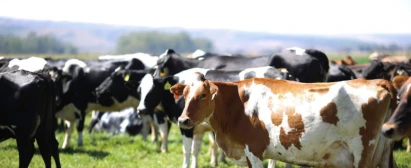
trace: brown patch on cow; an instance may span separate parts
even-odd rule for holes
[[[322,121],[325,122],[336,125],[339,120],[337,116],[337,107],[335,103],[331,102],[332,103],[329,103],[324,107],[320,110],[320,114],[322,118]]]
[[[393,78],[392,83],[395,89],[400,89],[402,86],[410,77],[406,76],[399,75],[401,76],[395,76],[397,77]]]
[[[302,116],[299,114],[295,113],[295,109],[292,107],[291,107],[286,111],[286,115],[288,116],[288,123],[291,129],[291,130],[287,135],[282,127],[280,130],[280,141],[283,146],[288,150],[288,148],[292,145],[301,150],[301,146],[302,147],[299,139],[300,139],[302,135],[305,131],[304,126],[304,124],[302,120]]]
[[[386,115],[387,115],[387,110],[390,102],[388,94],[387,93],[380,102],[379,104],[376,99],[372,98],[369,98],[368,103],[362,104],[361,109],[362,109],[363,117],[366,121],[365,126],[360,128],[359,132],[361,136],[362,144],[364,148],[361,155],[361,159],[359,163],[358,167],[368,167],[372,166],[366,161],[371,161],[372,159],[372,155],[373,149],[375,144],[370,144],[370,141],[374,139],[379,133],[384,120]]]
[[[329,87],[323,87],[321,88],[312,88],[308,89],[309,92],[313,92],[321,94],[325,94],[329,92]]]

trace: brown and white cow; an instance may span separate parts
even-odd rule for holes
[[[182,95],[185,97],[185,108],[178,121],[181,128],[190,128],[204,122],[209,123],[215,132],[217,143],[229,158],[238,165],[253,167],[263,167],[263,159],[273,159],[293,164],[316,167],[390,167],[394,165],[390,140],[381,135],[380,130],[383,123],[389,117],[391,104],[395,102],[395,93],[390,83],[385,80],[370,80],[360,79],[331,83],[318,83],[312,84],[281,80],[276,80],[261,78],[254,78],[233,82],[211,82],[205,79],[203,75],[198,73],[197,81],[188,85],[176,84],[170,90],[176,98]]]
[[[408,137],[408,141],[407,152],[411,152],[411,139],[410,141],[411,135],[411,104],[408,102],[411,101],[411,77],[405,76],[396,76],[392,82],[394,86],[398,91],[397,101],[399,101],[398,106],[389,120],[389,121],[384,124],[382,130],[383,134],[387,137],[396,140],[400,140],[405,137]]]

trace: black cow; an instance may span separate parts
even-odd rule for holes
[[[209,79],[215,81],[233,81],[247,78],[262,77],[267,77],[277,79],[282,79],[289,76],[282,73],[272,67],[262,67],[258,68],[251,68],[241,71],[226,71],[212,70],[200,68],[194,68],[183,71],[173,76],[169,76],[157,78],[153,78],[152,74],[146,74],[137,90],[137,94],[140,95],[140,103],[137,108],[137,112],[142,115],[147,114],[152,114],[159,105],[164,111],[172,122],[176,123],[184,108],[184,102],[183,97],[174,102],[173,94],[170,94],[169,87],[177,83],[189,83],[193,78],[194,72],[201,72]],[[196,166],[198,153],[200,148],[203,135],[205,131],[211,131],[209,125],[201,125],[191,129],[187,130],[179,128],[183,136],[183,142],[185,155],[184,160],[183,167],[187,167],[190,162],[190,154],[193,154],[194,161],[192,162],[192,166]],[[217,146],[213,146],[211,164],[213,165],[217,165]],[[213,134],[210,134],[210,139],[214,141]],[[190,148],[194,146],[194,150]],[[278,71],[278,73],[273,72]]]
[[[234,70],[243,70],[247,68],[252,68],[266,66],[272,66],[276,68],[283,68],[287,69],[289,73],[295,77],[301,82],[321,82],[326,81],[326,77],[329,69],[328,60],[327,56],[323,53],[317,50],[310,49],[303,52],[295,52],[295,50],[285,50],[280,53],[271,55],[252,57],[243,57],[221,56],[207,57],[200,61],[195,59],[186,58],[181,56],[171,49],[167,49],[165,53],[160,56],[157,65],[157,69],[153,76],[173,75],[184,70],[197,67],[198,68]]]
[[[328,82],[335,82],[339,81],[356,79],[357,78],[353,71],[344,65],[339,65],[332,61],[330,61],[330,69],[328,73],[327,83]]]
[[[74,60],[68,60],[63,68],[63,72],[71,76],[71,80],[66,82],[63,87],[63,92],[61,104],[57,108],[58,111],[56,115],[59,118],[66,120],[67,128],[65,139],[62,147],[65,148],[69,145],[70,137],[72,133],[75,122],[77,120],[78,145],[83,145],[82,136],[82,131],[84,128],[84,120],[87,112],[94,110],[105,111],[114,111],[98,103],[95,96],[95,89],[114,71],[121,66],[130,69],[144,69],[145,67],[143,63],[136,59],[132,59],[132,61],[102,61],[88,62],[88,65],[83,62]]]
[[[55,100],[54,85],[49,76],[44,73],[34,73],[22,70],[0,73],[0,93],[2,96],[0,103],[0,115],[2,116],[0,119],[0,142],[10,138],[16,138],[19,155],[19,167],[28,167],[28,166],[35,152],[33,141],[36,140],[46,168],[51,167],[51,157],[52,155],[57,167],[61,167],[59,158],[58,143],[55,137],[55,128],[56,118],[54,117],[55,109]]]

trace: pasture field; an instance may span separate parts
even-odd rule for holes
[[[67,168],[174,168],[181,167],[183,158],[182,143],[180,132],[176,125],[172,124],[170,132],[168,153],[160,153],[160,141],[152,142],[150,137],[148,141],[142,141],[141,135],[134,136],[124,135],[113,135],[106,133],[95,133],[89,134],[84,131],[84,146],[77,146],[77,135],[75,132],[71,138],[71,148],[60,150],[60,155],[62,167]],[[9,168],[18,167],[18,156],[17,147],[14,139],[10,139],[0,143],[0,167]],[[205,135],[199,156],[198,165],[201,168],[209,168],[210,155],[207,153],[209,144],[208,135]],[[394,156],[397,163],[400,168],[411,168],[411,154],[402,149],[394,152]],[[31,161],[30,168],[36,168],[45,167],[36,145],[36,153]],[[239,168],[227,159],[228,163],[219,162],[219,168]],[[64,132],[58,130],[57,137],[61,147],[64,137]],[[284,168],[285,164],[277,161],[277,167]],[[88,115],[86,121],[86,129],[90,121],[90,115]],[[404,146],[406,144],[404,140]],[[296,168],[298,166],[292,166]]]

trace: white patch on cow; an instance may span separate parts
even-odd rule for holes
[[[206,54],[205,52],[199,49],[197,50],[193,53],[192,54],[192,58],[196,58],[202,56]]]
[[[74,125],[74,120],[72,121],[68,121],[66,120],[65,122],[67,126],[67,128],[64,140],[62,147],[64,149],[68,147],[70,143],[70,138],[73,131]]]
[[[247,160],[245,155],[241,156],[241,158],[237,160],[233,158],[229,157],[230,160],[235,164],[239,166],[247,166]]]
[[[134,53],[134,54],[116,55],[107,55],[99,56],[98,59],[103,60],[130,60],[134,58],[139,60],[145,65],[146,69],[152,68],[153,67],[157,64],[158,56],[154,56],[144,53]]]
[[[82,68],[86,67],[87,65],[86,63],[80,60],[76,59],[69,59],[71,60],[67,60],[65,63],[64,67],[62,69],[63,72],[68,73],[70,66],[75,65],[76,65]]]
[[[197,80],[197,75],[194,73],[197,72],[202,73],[205,77],[206,73],[211,69],[199,68],[192,68],[180,72],[174,75],[176,78],[177,76],[179,80],[178,83],[182,84],[187,84],[198,81]],[[184,83],[183,82],[184,80]]]
[[[376,141],[374,138],[373,140],[369,141],[369,146],[370,146],[376,143],[374,142]]]
[[[140,103],[138,105],[137,110],[141,110],[146,109],[144,102],[147,95],[152,89],[154,85],[154,79],[152,75],[151,74],[147,74],[142,78],[139,88],[140,86]]]
[[[80,113],[81,114],[79,109],[72,103],[65,105],[62,109],[55,114],[56,117],[59,118],[70,121],[75,121],[76,117],[75,118],[75,113],[77,113],[80,117]]]
[[[183,143],[183,154],[184,152],[183,166],[181,167],[185,168],[188,168],[190,163],[190,159],[191,149],[193,139],[191,138],[189,138],[183,135],[182,139]]]
[[[248,116],[252,116],[254,112],[258,112],[259,119],[264,122],[270,138],[270,143],[263,154],[263,158],[277,158],[280,160],[297,164],[306,164],[313,160],[323,160],[322,157],[327,153],[338,153],[336,156],[347,158],[354,156],[354,166],[357,167],[361,158],[361,154],[363,149],[361,137],[359,133],[360,128],[365,126],[366,121],[363,117],[362,110],[362,105],[367,104],[370,97],[374,98],[379,101],[376,91],[366,87],[354,88],[344,82],[340,82],[335,84],[330,87],[328,92],[322,95],[307,91],[304,93],[297,93],[298,96],[288,93],[280,95],[276,95],[272,93],[270,88],[260,84],[255,85],[254,81],[249,87],[244,86],[245,93],[249,96],[248,102],[244,112]],[[304,124],[304,132],[299,140],[302,149],[298,149],[294,144],[287,149],[281,144],[280,137],[280,129],[283,128],[286,134],[294,128],[290,128],[287,115],[284,110],[282,122],[279,126],[274,125],[271,119],[271,115],[272,111],[281,112],[276,108],[280,105],[295,108],[295,113],[300,115]],[[320,114],[320,110],[330,102],[337,104],[337,116],[339,120],[336,125],[325,122],[324,123]],[[336,143],[342,146],[335,149],[329,147]],[[310,103],[306,101],[308,95],[314,97]],[[318,164],[325,164],[325,162],[318,162]],[[331,159],[338,160],[336,157]]]
[[[410,92],[411,84],[411,83],[407,85],[406,92]]]
[[[14,66],[19,66],[19,70],[24,70],[32,72],[38,71],[44,69],[44,68],[47,63],[47,62],[45,59],[37,57],[31,57],[29,58],[20,60],[18,59],[14,59],[10,61],[8,67],[10,68]]]
[[[14,136],[16,135],[14,129],[13,131],[12,127],[5,125],[0,125],[0,130],[5,129],[9,130]],[[0,142],[1,142],[1,141],[0,140]]]
[[[244,149],[245,154],[250,162],[251,166],[254,167],[263,167],[263,161],[262,161],[251,152],[250,151],[248,145],[245,145],[245,151]]]
[[[273,67],[269,66],[263,66],[265,67],[249,68],[248,68],[242,71],[238,74],[240,79],[240,80],[244,80],[245,78],[245,74],[251,72],[255,72],[256,74],[256,76],[254,77],[264,78],[264,74],[270,69],[274,69]]]
[[[297,47],[289,47],[291,48],[286,48],[286,50],[294,51],[296,55],[303,55],[305,53],[305,49]]]

